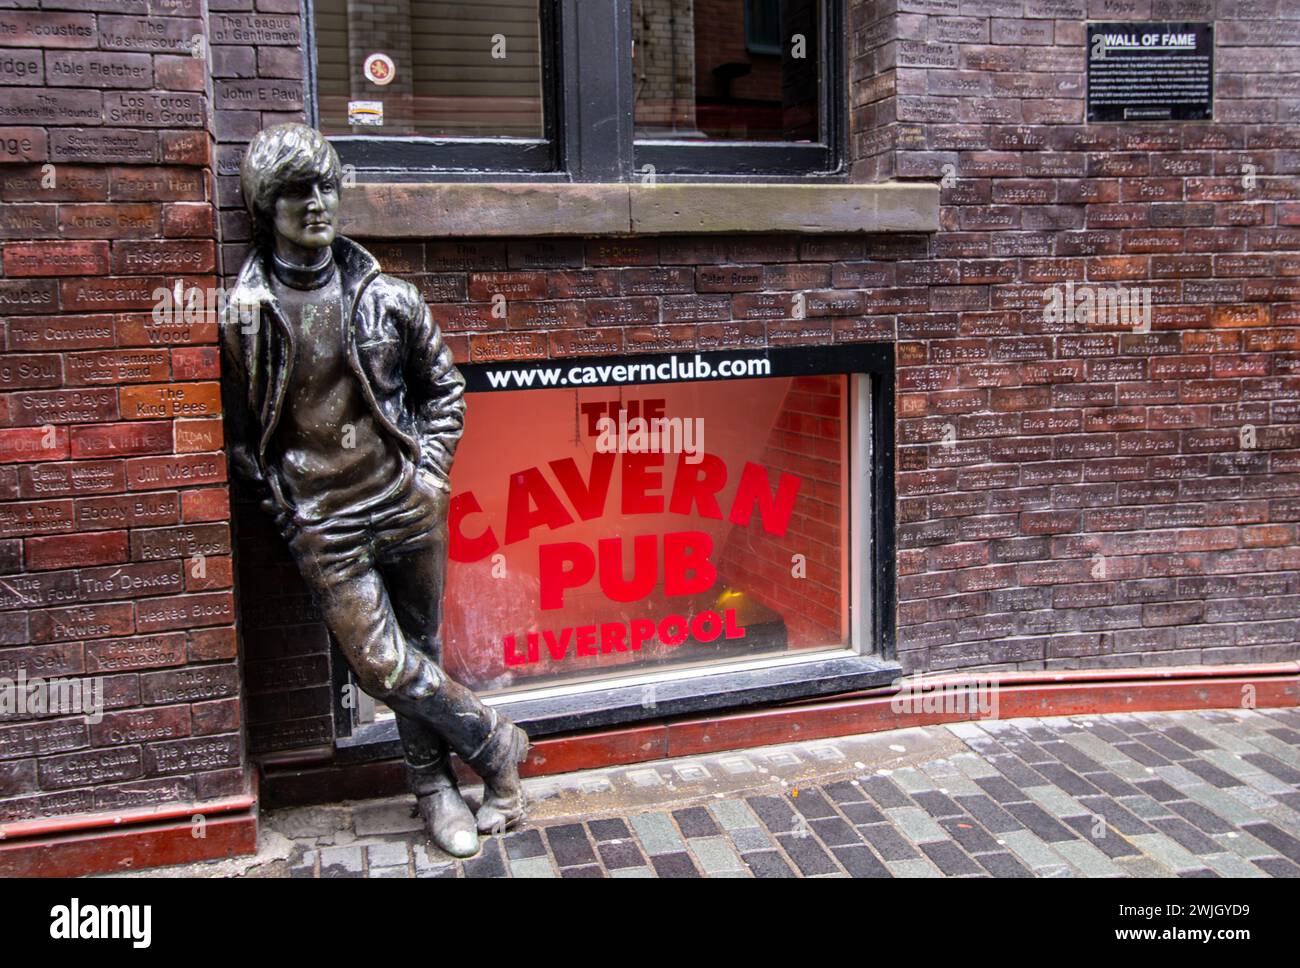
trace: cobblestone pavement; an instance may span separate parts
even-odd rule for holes
[[[406,797],[265,813],[258,857],[161,871],[196,876],[359,877],[789,877],[793,876],[966,877],[1300,877],[1300,709],[1213,711],[991,721],[896,731],[658,762],[526,781],[534,812],[525,828],[486,841],[479,856],[459,863],[429,847]]]

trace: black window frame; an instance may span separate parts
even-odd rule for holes
[[[697,354],[705,360],[766,358],[773,361],[773,377],[830,374],[869,377],[870,415],[867,426],[858,425],[855,432],[870,435],[870,487],[862,518],[870,532],[850,540],[855,551],[854,572],[871,583],[863,650],[812,656],[801,662],[743,669],[705,666],[658,689],[654,709],[644,708],[642,687],[611,679],[600,688],[567,688],[561,683],[551,697],[505,697],[493,704],[535,737],[738,708],[750,705],[818,698],[888,685],[901,675],[897,655],[895,445],[895,352],[893,344],[884,341],[743,351],[702,351]],[[342,697],[357,694],[351,670],[331,636],[331,677],[334,699],[335,763],[360,762],[402,755],[394,719],[359,724],[355,708]],[[498,392],[512,388],[496,387],[486,376],[487,370],[534,369],[540,361],[461,364],[468,394]],[[639,354],[554,361],[559,366],[665,362],[673,354]]]
[[[656,181],[748,181],[759,175],[773,182],[846,179],[844,142],[847,129],[846,0],[826,0],[816,43],[820,59],[820,143],[810,144],[775,142],[705,142],[669,139],[635,139],[633,130],[632,25],[633,0],[539,0],[542,58],[543,138],[442,138],[419,136],[377,138],[366,134],[330,135],[341,159],[367,181],[520,181],[592,183],[633,183],[649,181],[649,165]],[[301,0],[308,74],[308,113],[312,124],[320,124],[313,0]],[[610,50],[625,52],[622,57],[610,57]]]

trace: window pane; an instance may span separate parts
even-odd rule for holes
[[[824,0],[634,0],[634,75],[636,135],[640,138],[688,138],[715,141],[776,141],[815,143],[820,141],[821,56],[818,43]]]
[[[315,0],[314,11],[321,130],[328,134],[363,134],[379,136],[544,137],[543,111],[539,0],[486,0],[478,3],[436,2],[429,0]],[[390,73],[383,58],[376,59],[367,73],[367,59],[378,53],[394,65]],[[363,118],[383,124],[362,124]],[[362,106],[375,101],[383,107]]]
[[[444,632],[444,661],[450,674],[476,690],[503,690],[850,644],[848,376],[828,375],[634,386],[475,393],[468,400],[466,429],[454,463],[451,538]],[[660,436],[658,452],[635,453],[631,436],[622,452],[611,452],[620,424],[634,435],[636,418],[675,420],[681,436]]]

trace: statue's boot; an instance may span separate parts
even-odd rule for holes
[[[386,696],[385,701],[397,712],[425,723],[440,734],[451,749],[485,781],[484,803],[478,814],[477,827],[480,832],[502,832],[517,824],[524,815],[524,796],[518,773],[518,764],[526,758],[529,745],[527,735],[511,721],[480,701],[472,691],[441,673],[430,661],[416,671],[408,687],[399,693]]]
[[[526,814],[526,800],[517,766],[526,759],[529,746],[527,734],[518,726],[503,718],[503,736],[479,764],[470,763],[484,780],[484,801],[477,814],[477,826],[480,833],[501,833],[517,825]]]
[[[427,781],[417,800],[418,809],[431,839],[438,848],[455,857],[466,858],[477,854],[480,848],[474,815],[460,793],[449,763],[444,762],[438,774]]]

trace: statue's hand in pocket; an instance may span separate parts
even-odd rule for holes
[[[275,502],[273,496],[267,495],[262,498],[260,506],[265,513],[272,518],[278,531],[286,541],[291,537],[293,518],[292,513]]]

